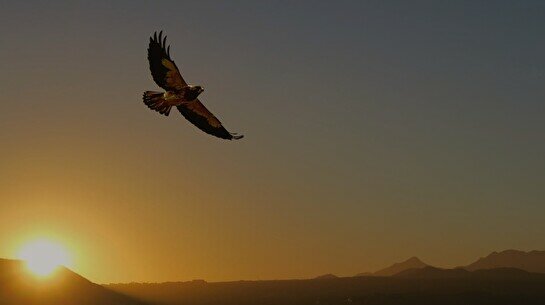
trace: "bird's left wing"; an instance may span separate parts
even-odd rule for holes
[[[203,131],[207,133],[215,136],[221,138],[231,140],[235,139],[235,140],[243,138],[243,135],[239,135],[235,133],[231,133],[224,128],[219,120],[197,99],[196,100],[189,102],[184,103],[178,106],[177,107],[181,114],[189,121]]]
[[[170,57],[170,51],[169,53],[170,46],[166,47],[166,35],[163,39],[161,30],[158,36],[155,31],[153,38],[151,36],[148,49],[148,57],[151,73],[154,80],[159,86],[167,91],[175,91],[180,90],[187,85],[187,84],[181,75],[179,70],[174,62]]]

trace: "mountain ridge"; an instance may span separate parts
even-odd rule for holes
[[[26,270],[25,263],[20,260],[0,259],[0,304],[5,305],[56,305],[60,304],[67,305],[144,305],[146,304],[133,298],[94,283],[65,267],[60,267],[49,277],[45,279],[40,279],[35,277]]]
[[[273,280],[214,282],[198,285],[187,282],[156,284],[118,284],[108,285],[109,288],[151,303],[156,302],[163,305],[178,305],[182,304],[205,305],[215,304],[232,305],[248,305],[263,304],[274,305],[297,304],[305,305],[326,304],[335,305],[358,304],[391,305],[424,305],[449,304],[480,305],[485,304],[506,305],[521,304],[528,305],[532,304],[541,305],[545,295],[545,274],[534,274],[519,270],[510,269],[469,271],[452,269],[445,270],[429,266],[419,269],[412,269],[416,274],[392,276],[348,277],[330,278],[326,280],[307,279],[291,280]],[[448,277],[441,276],[446,272],[450,273]],[[429,269],[434,274],[428,275]]]
[[[515,268],[530,272],[545,273],[545,251],[533,250],[527,252],[513,249],[510,249],[499,252],[495,251],[484,257],[479,258],[474,262],[468,265],[460,267],[461,268],[471,271],[482,269],[509,268]]]
[[[430,265],[423,262],[416,256],[413,256],[402,262],[395,263],[387,267],[371,273],[371,272],[358,273],[356,276],[391,276],[403,271],[406,270],[418,268],[423,268]]]
[[[545,279],[545,273],[536,273],[514,268],[479,269],[474,271],[470,271],[460,268],[446,269],[429,266],[418,269],[411,269],[403,271],[393,276],[397,278],[416,279],[436,279],[469,278],[477,278],[512,280],[518,279],[533,278]]]

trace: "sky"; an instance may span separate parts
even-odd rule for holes
[[[507,249],[544,250],[545,240],[545,40],[545,2],[539,1],[429,1],[39,1],[0,1],[0,257],[15,258],[18,249],[29,239],[45,236],[65,244],[73,257],[73,270],[98,283],[123,282],[308,278],[327,273],[349,275],[378,269],[415,255],[429,264],[445,267],[463,266],[491,252]],[[158,90],[149,73],[146,50],[150,35],[158,29],[166,33],[172,57],[188,82],[206,87],[201,100],[233,132],[245,134],[244,140],[229,142],[202,133],[175,111],[166,118],[148,109],[140,99],[144,90]]]

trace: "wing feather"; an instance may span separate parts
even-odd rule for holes
[[[196,100],[189,102],[183,104],[177,107],[181,114],[189,121],[201,130],[207,133],[223,139],[229,139],[227,140],[237,139],[241,139],[244,135],[238,135],[234,133],[231,133],[224,128],[219,120],[197,99]]]
[[[187,84],[181,75],[175,63],[170,57],[170,46],[166,47],[166,40],[167,36],[162,37],[162,30],[157,37],[157,31],[150,39],[148,50],[148,57],[151,73],[154,80],[157,84],[159,86],[167,91],[176,91],[180,90],[187,85]]]

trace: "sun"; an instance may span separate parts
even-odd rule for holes
[[[30,272],[39,277],[46,277],[50,275],[62,265],[68,266],[72,263],[69,255],[65,248],[60,244],[54,241],[46,239],[38,239],[27,243],[20,249],[18,257],[26,262],[26,266]]]

